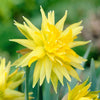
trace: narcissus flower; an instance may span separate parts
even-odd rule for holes
[[[24,72],[22,71],[18,72],[18,70],[15,70],[11,75],[10,72],[10,61],[7,65],[6,67],[5,62],[5,58],[0,58],[0,100],[25,100],[25,96],[24,93],[22,93],[13,89],[17,88],[24,80],[23,76],[24,74]]]
[[[27,18],[23,17],[24,21],[25,19],[24,25],[21,24],[15,21],[15,24],[21,32],[27,39],[11,39],[10,41],[16,42],[22,45],[27,48],[28,49],[26,49],[19,51],[19,52],[23,54],[23,56],[14,62],[13,65],[20,66],[22,66],[23,67],[28,65],[30,67],[33,62],[37,60],[36,65],[34,70],[33,79],[33,87],[35,86],[39,79],[40,79],[40,84],[41,86],[46,76],[46,78],[48,83],[49,83],[50,79],[52,83],[56,92],[57,92],[57,88],[58,80],[60,81],[63,86],[63,76],[69,81],[71,81],[70,75],[78,80],[80,80],[78,75],[74,68],[79,68],[77,69],[83,70],[83,68],[80,64],[84,61],[87,61],[74,52],[72,48],[78,46],[83,45],[89,43],[89,41],[85,42],[81,41],[74,41],[77,37],[78,34],[82,32],[80,31],[84,28],[81,26],[80,27],[81,21],[77,23],[71,25],[64,30],[63,29],[65,20],[66,20],[67,15],[67,11],[65,11],[65,14],[63,18],[61,19],[55,24],[55,18],[54,11],[50,11],[48,14],[48,16],[47,18],[41,6],[40,12],[41,10],[42,17],[42,21],[41,30],[37,29]]]
[[[71,91],[70,86],[68,84],[69,92],[68,92],[68,95],[66,99],[63,99],[63,100],[100,100],[98,98],[99,97],[99,94],[98,94],[100,91],[91,91],[89,89],[91,85],[91,83],[89,83],[87,84],[88,79],[86,81],[79,85],[77,84]],[[86,84],[87,84],[87,85]]]

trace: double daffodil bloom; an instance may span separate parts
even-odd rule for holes
[[[12,39],[9,41],[17,42],[27,48],[19,52],[23,54],[23,56],[14,62],[12,66],[21,66],[23,67],[28,65],[30,67],[33,62],[37,60],[36,65],[34,70],[33,79],[33,87],[35,86],[39,79],[40,79],[40,84],[41,86],[46,76],[46,78],[48,83],[51,81],[53,85],[56,92],[57,92],[57,88],[58,80],[60,81],[63,86],[63,77],[64,77],[69,81],[71,81],[71,76],[75,78],[80,81],[80,79],[77,73],[74,68],[79,68],[77,69],[83,70],[84,68],[80,65],[83,61],[87,61],[74,52],[73,48],[77,46],[84,45],[90,42],[91,41],[82,42],[84,41],[74,41],[77,37],[78,34],[80,34],[83,27],[81,26],[80,25],[82,21],[79,22],[71,25],[64,30],[63,29],[65,20],[66,20],[67,15],[67,11],[65,11],[65,15],[55,24],[55,18],[54,11],[50,11],[48,14],[48,16],[47,18],[44,11],[41,6],[40,12],[41,10],[42,17],[42,21],[41,30],[40,30],[33,25],[27,18],[23,17],[24,21],[25,19],[24,25],[19,23],[15,21],[15,25],[17,26],[20,31],[27,39]]]
[[[5,58],[0,58],[0,100],[25,100],[25,96],[24,93],[22,93],[13,89],[17,88],[24,80],[23,76],[24,74],[24,72],[22,71],[18,72],[18,69],[16,70],[11,74],[10,73],[10,61],[7,65],[6,67],[5,62]]]
[[[89,83],[87,84],[88,79],[86,81],[79,85],[77,84],[71,91],[70,86],[68,84],[69,92],[68,92],[68,95],[66,99],[63,99],[63,100],[100,100],[100,99],[97,98],[99,97],[99,94],[98,94],[100,91],[91,91],[89,89],[91,85],[91,83]],[[87,85],[86,84],[87,84]]]

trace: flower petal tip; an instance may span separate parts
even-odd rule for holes
[[[23,15],[22,18],[25,18]]]
[[[70,83],[71,81],[71,77],[69,81]]]
[[[47,80],[48,85],[50,81],[51,80]]]
[[[14,24],[16,21],[17,20],[14,20]]]
[[[40,5],[40,9],[42,6],[43,5]]]
[[[15,21],[14,19],[14,25],[18,24],[17,23],[16,19]]]
[[[61,83],[63,87],[64,85],[63,81],[62,83]]]
[[[93,40],[89,40],[89,43],[93,42],[91,41]]]
[[[34,82],[32,87],[34,88],[36,84],[34,84]]]
[[[80,22],[80,25],[83,21],[82,19]]]
[[[40,82],[40,87],[42,84],[42,82]]]
[[[65,10],[65,14],[67,14],[68,10]]]
[[[9,41],[12,41],[12,39],[9,39]]]
[[[57,90],[55,92],[57,95]]]
[[[84,68],[80,69],[83,70],[84,70]]]

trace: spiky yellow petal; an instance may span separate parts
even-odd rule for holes
[[[74,70],[70,65],[67,65],[65,66],[68,71],[69,74],[73,77],[80,81],[81,81],[76,71],[75,72],[75,68]]]
[[[51,74],[52,68],[52,63],[48,57],[46,58],[44,63],[45,63],[46,76],[46,78],[48,83],[49,83]]]
[[[23,75],[24,77],[24,73],[25,72],[21,71],[19,73],[17,68],[11,75],[10,72],[11,63],[10,60],[6,66],[6,63],[5,58],[0,58],[0,100],[24,100],[25,97],[24,93],[20,92],[19,92],[15,90],[14,89],[18,87],[24,80]]]
[[[10,41],[16,42],[26,47],[27,48],[32,49],[30,50],[34,50],[35,46],[36,47],[32,40],[22,39],[11,39]]]
[[[56,28],[60,31],[64,30],[63,29],[64,23],[66,19],[67,15],[67,11],[65,11],[65,14],[63,18],[59,20],[56,24]]]
[[[77,84],[71,91],[69,84],[68,84],[69,92],[68,92],[68,95],[67,98],[66,98],[67,100],[100,100],[98,99],[98,94],[100,91],[91,91],[89,89],[91,85],[91,83],[89,83],[87,84],[88,79],[84,82],[82,84],[79,85]],[[87,84],[87,85],[86,84]]]
[[[35,67],[33,77],[33,86],[34,88],[36,84],[40,77],[40,73],[42,64],[42,61],[40,60],[38,60]]]
[[[55,91],[57,94],[57,91],[58,79],[54,72],[52,70],[51,77],[51,81],[53,85]]]
[[[40,9],[42,17],[42,23],[41,30],[45,31],[46,29],[47,31],[47,19],[44,11],[42,7]]]
[[[45,61],[44,60],[46,59],[43,59],[41,68],[40,73],[40,86],[41,86],[44,80],[46,75],[45,69],[46,65],[45,67]]]
[[[70,28],[71,30],[72,28],[73,37],[79,34],[80,32],[81,34],[81,30],[84,28],[82,26],[78,26],[83,22],[81,20],[80,22],[73,24],[66,28],[62,33],[63,34],[67,34]]]
[[[78,46],[84,45],[89,43],[90,42],[92,41],[85,41],[87,42],[81,41],[75,41],[69,44],[70,48],[72,48]]]
[[[15,23],[14,23],[22,34],[27,38],[30,39],[32,39],[30,35],[27,31],[28,30],[24,27],[25,26],[15,21]]]
[[[57,68],[68,81],[71,81],[71,79],[67,70],[65,67],[58,65],[57,64]]]
[[[23,18],[27,24],[28,24],[31,29],[35,31],[40,32],[40,30],[33,25],[27,18],[23,16]]]
[[[79,63],[71,62],[70,64],[74,67],[81,70],[85,70],[84,69]]]
[[[53,69],[53,71],[56,75],[63,86],[63,74],[61,73],[60,72],[55,66]]]
[[[48,14],[48,21],[49,23],[54,25],[55,24],[54,11],[50,11]]]

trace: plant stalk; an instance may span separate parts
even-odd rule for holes
[[[26,77],[25,82],[25,100],[29,100],[28,91],[28,83],[29,79],[28,81],[29,77],[29,69],[31,69],[27,66],[26,67],[26,68],[25,79]]]

